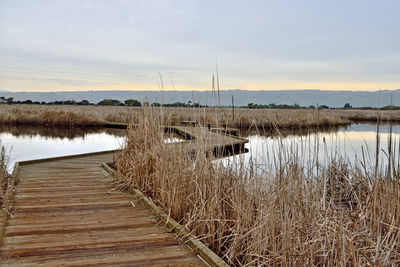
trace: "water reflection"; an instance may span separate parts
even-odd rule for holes
[[[301,128],[296,128],[294,129],[286,128],[275,130],[277,129],[255,129],[257,128],[244,129],[240,130],[240,136],[246,138],[250,136],[256,136],[254,135],[265,136],[281,136],[285,137],[293,135],[299,136],[303,136],[308,135],[312,133],[323,132],[327,133],[332,132],[336,132],[343,128],[344,127],[336,126],[328,126],[330,127],[325,127],[305,128],[307,129]]]
[[[16,137],[21,136],[28,137],[39,136],[51,138],[65,138],[69,139],[80,138],[84,138],[87,134],[103,132],[115,136],[120,136],[120,137],[125,135],[125,131],[118,129],[107,128],[99,127],[48,127],[29,125],[0,125],[0,133],[9,133]]]
[[[124,131],[116,129],[94,128],[71,127],[67,128],[54,127],[8,126],[2,125],[0,128],[0,141],[1,145],[5,146],[9,156],[9,172],[16,161],[20,161],[68,155],[94,152],[121,148],[124,141]]]
[[[308,170],[314,169],[317,163],[323,166],[328,165],[331,159],[342,157],[352,164],[365,164],[370,171],[375,167],[376,135],[376,125],[370,124],[355,124],[349,126],[343,127],[336,130],[330,129],[324,131],[316,132],[314,130],[299,132],[300,133],[287,131],[283,134],[279,135],[271,132],[264,132],[261,134],[251,134],[246,137],[250,142],[245,147],[249,149],[249,153],[238,155],[223,159],[217,161],[226,164],[236,162],[242,162],[245,166],[249,166],[249,161],[253,162],[258,172],[271,172],[284,164],[294,157]],[[391,130],[390,125],[380,125],[380,146],[379,159],[382,167],[387,163],[388,145],[388,139],[392,130],[393,149],[397,166],[398,162],[400,135],[400,125],[393,125]]]
[[[171,136],[172,137],[168,137],[164,139],[164,142],[168,144],[171,143],[185,142],[185,140],[179,137]]]

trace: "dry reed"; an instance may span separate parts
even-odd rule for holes
[[[0,206],[1,208],[5,197],[5,192],[6,194],[7,187],[9,180],[11,177],[11,175],[7,172],[8,160],[7,154],[5,148],[2,146],[0,141]]]
[[[374,110],[332,110],[332,113],[337,116],[339,116],[345,119],[349,120],[353,122],[377,122],[379,116],[379,120],[385,122],[396,122],[396,123],[400,122],[400,111],[398,110],[378,110],[380,111]]]
[[[128,130],[127,145],[122,154],[114,163],[120,175],[120,184],[125,187],[136,187],[150,197],[170,215],[181,223],[231,265],[259,266],[264,265],[293,266],[376,266],[400,264],[400,191],[399,187],[400,171],[393,164],[390,171],[392,179],[386,179],[387,175],[380,172],[376,176],[367,170],[357,166],[351,166],[345,161],[339,158],[332,158],[329,166],[325,168],[318,165],[314,168],[319,168],[318,176],[304,170],[296,154],[286,148],[276,151],[277,171],[259,173],[251,171],[240,162],[232,166],[217,164],[203,153],[198,153],[193,157],[186,154],[176,146],[165,144],[161,126],[163,122],[155,110],[145,109],[139,121],[139,127]],[[194,149],[203,150],[201,145],[193,143]]]
[[[295,110],[263,109],[236,109],[234,116],[231,109],[227,108],[189,108],[164,107],[160,108],[153,108],[154,115],[162,116],[165,124],[176,125],[180,125],[182,121],[196,121],[203,125],[210,124],[220,124],[232,127],[247,129],[251,127],[268,130],[277,127],[281,129],[300,129],[313,128],[327,126],[338,126],[350,124],[352,122],[358,122],[367,121],[374,122],[378,119],[376,111],[366,110],[309,110],[301,109]],[[22,124],[58,126],[99,126],[103,125],[107,122],[137,123],[142,114],[142,108],[134,107],[106,106],[56,106],[34,105],[6,105],[4,104],[0,106],[0,124]],[[400,122],[400,111],[394,110],[379,111],[381,121],[394,122]]]
[[[130,120],[129,116],[133,108],[110,107],[94,106],[54,106],[32,105],[0,105],[0,124],[29,125],[61,126],[101,126],[108,122],[126,122]]]

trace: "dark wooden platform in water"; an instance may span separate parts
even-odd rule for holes
[[[86,155],[27,163],[21,163],[19,169],[19,181],[14,191],[10,213],[5,223],[0,252],[1,266],[93,266],[207,266],[204,262],[185,245],[181,245],[174,234],[165,227],[161,226],[149,210],[137,203],[130,194],[112,190],[110,183],[112,179],[104,173],[100,167],[101,162],[112,162],[113,153],[103,153],[92,155]]]

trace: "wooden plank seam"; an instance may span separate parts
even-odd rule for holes
[[[167,214],[150,199],[146,196],[139,190],[135,188],[130,189],[130,191],[137,199],[139,201],[161,220],[165,224],[172,230],[190,247],[208,264],[213,267],[229,267],[229,265],[223,260],[204,244],[192,235],[181,225],[172,218]],[[117,175],[116,171],[111,168],[107,163],[102,163],[102,168],[112,177],[116,179]]]

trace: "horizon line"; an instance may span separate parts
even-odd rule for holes
[[[199,89],[187,90],[171,90],[167,89],[163,90],[157,90],[151,89],[153,90],[139,89],[97,89],[95,90],[91,89],[86,90],[60,90],[50,91],[46,90],[28,91],[18,91],[0,90],[0,93],[59,93],[66,92],[64,93],[71,92],[103,92],[112,91],[125,92],[123,91],[130,92],[161,92],[159,93],[166,92],[212,92],[212,90],[210,89],[203,90]],[[355,90],[347,89],[343,90],[339,89],[284,89],[221,89],[218,91],[255,91],[260,92],[283,91],[318,91],[325,92],[323,91],[330,92],[364,92],[395,91],[400,90],[400,86],[399,88],[389,89],[382,89],[370,90],[366,89],[362,90]]]

